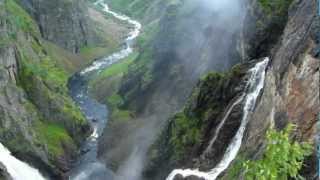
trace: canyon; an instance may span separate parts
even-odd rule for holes
[[[318,179],[317,168],[316,142],[319,107],[320,26],[316,0],[230,0],[226,1],[212,0],[64,0],[0,0],[0,179],[66,179],[83,180],[87,179],[134,180],[185,180],[245,179],[250,176],[259,177],[258,172],[250,172],[247,167],[254,167],[255,163],[264,163],[264,158],[271,158],[272,142],[280,148],[284,145],[271,137],[288,135],[286,149],[274,154],[280,158],[268,162],[266,169],[270,170],[277,179],[289,179],[299,175],[309,180]],[[283,176],[270,169],[277,165],[281,166]],[[277,155],[286,151],[292,151],[286,155]],[[291,168],[290,173],[286,174],[285,167]],[[297,150],[299,156],[292,157]],[[287,133],[287,128],[292,126],[291,131]],[[299,161],[293,166],[296,157]],[[284,168],[280,163],[287,163]]]

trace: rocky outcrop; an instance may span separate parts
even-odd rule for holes
[[[246,82],[250,73],[247,73],[248,69],[252,67],[255,61],[251,62],[234,67],[230,72],[222,74],[216,73],[209,73],[206,78],[202,79],[194,90],[189,102],[181,113],[176,114],[173,118],[170,119],[167,125],[156,142],[149,151],[149,163],[146,167],[145,176],[151,179],[165,179],[172,169],[176,167],[189,168],[195,165],[203,170],[208,170],[215,166],[221,159],[228,145],[240,126],[242,113],[242,107],[244,98],[242,94],[246,88]],[[212,150],[207,150],[210,140],[217,134],[216,140],[212,145]],[[221,123],[227,113],[225,123]]]
[[[89,20],[87,16],[87,11],[86,2],[82,0],[58,0],[54,1],[46,0],[19,0],[20,4],[30,13],[37,22],[39,26],[43,38],[53,42],[57,44],[61,47],[63,47],[74,53],[78,53],[82,47],[86,46],[93,43],[94,35],[92,29],[89,28]]]
[[[319,30],[319,20],[316,16],[316,1],[303,0],[301,1],[294,1],[283,9],[282,17],[265,10],[259,1],[249,1],[250,6],[246,21],[250,21],[249,26],[243,29],[242,38],[238,47],[244,61],[254,57],[270,56],[271,60],[267,72],[264,89],[256,107],[250,115],[250,120],[247,127],[240,151],[230,168],[220,175],[219,179],[241,179],[241,168],[237,170],[236,164],[244,159],[256,159],[260,157],[265,148],[265,133],[270,126],[280,130],[284,128],[288,123],[294,123],[297,127],[292,135],[297,141],[308,141],[312,144],[315,144],[317,114],[320,110],[319,93]],[[206,153],[205,148],[217,130],[217,122],[234,102],[228,96],[235,97],[237,91],[217,90],[221,87],[235,87],[227,89],[238,89],[239,82],[231,81],[231,85],[227,85],[230,81],[222,80],[227,84],[217,84],[217,78],[209,78],[200,84],[200,89],[195,89],[196,95],[190,101],[183,112],[176,115],[169,121],[169,125],[165,128],[157,142],[149,151],[150,163],[146,168],[145,176],[153,180],[155,176],[162,180],[174,168],[199,168],[206,171],[214,167],[219,160],[231,138],[238,127],[238,121],[242,116],[237,109],[241,108],[241,104],[235,107],[226,121],[224,130],[220,131],[210,153]],[[316,179],[315,154],[305,159],[305,165],[300,174],[308,179]],[[217,109],[207,111],[207,104]],[[204,88],[207,83],[215,85]],[[189,177],[184,179],[200,179],[195,177]],[[218,107],[213,100],[217,97]],[[164,166],[157,170],[159,164]],[[231,178],[230,174],[237,174]],[[183,179],[181,176],[175,179]]]
[[[66,73],[56,65],[55,58],[48,55],[36,23],[15,1],[8,0],[0,4],[0,43],[0,136],[0,140],[12,153],[16,157],[31,164],[47,176],[55,179],[59,179],[63,178],[66,172],[70,167],[73,160],[77,154],[77,149],[80,142],[88,135],[89,131],[88,125],[79,110],[74,104],[68,95],[66,90],[67,77]]]
[[[275,52],[271,54],[272,60],[271,68],[268,70],[264,92],[248,126],[247,135],[243,145],[242,151],[252,151],[261,145],[262,141],[263,133],[270,124],[281,130],[289,122],[298,125],[295,134],[295,138],[301,141],[308,141],[315,142],[317,114],[320,110],[319,93],[319,70],[320,62],[316,52],[318,45],[317,35],[320,31],[319,26],[319,20],[316,16],[316,1],[295,1],[291,7],[289,15],[289,19]],[[309,173],[305,178],[310,179],[315,178],[316,172],[315,164],[305,168],[309,168]]]
[[[12,180],[12,179],[9,174],[6,170],[7,169],[3,166],[4,165],[0,163],[0,180]]]
[[[274,46],[280,39],[288,18],[288,10],[292,0],[283,0],[275,2],[275,1],[264,2],[257,0],[247,0],[245,4],[246,4],[246,16],[243,24],[243,28],[240,41],[237,41],[238,45],[238,50],[241,55],[242,60],[245,61],[270,55],[274,49]],[[277,9],[276,12],[272,10]]]

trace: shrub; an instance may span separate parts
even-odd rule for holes
[[[279,132],[272,129],[267,132],[267,146],[262,158],[262,159],[251,161],[251,160],[244,162],[245,172],[245,179],[248,180],[260,179],[263,180],[286,180],[290,178],[301,178],[298,173],[301,168],[303,164],[303,161],[306,156],[310,155],[311,151],[311,145],[307,143],[299,143],[291,139],[290,135],[294,127],[292,124],[289,124],[287,128]]]
[[[264,11],[265,12],[270,15],[278,17],[285,16],[286,16],[288,9],[293,0],[259,0],[259,2],[261,6]]]

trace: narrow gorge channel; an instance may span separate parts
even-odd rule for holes
[[[319,141],[320,84],[320,19],[317,0],[135,0],[0,0],[0,180],[252,180],[285,180],[296,179],[319,180]]]
[[[100,72],[102,70],[107,68],[118,61],[130,55],[133,51],[131,46],[134,40],[139,36],[141,27],[140,23],[124,15],[121,15],[110,10],[107,4],[105,4],[103,0],[98,0],[94,5],[102,9],[106,14],[110,14],[115,18],[128,23],[133,26],[133,28],[125,40],[124,45],[120,51],[114,53],[107,57],[96,60],[89,66],[76,74],[70,78],[69,85],[70,94],[74,100],[80,107],[86,118],[91,124],[93,131],[91,135],[83,145],[81,150],[81,154],[74,168],[71,172],[69,180],[84,180],[88,179],[93,180],[110,180],[115,178],[113,172],[97,159],[98,143],[98,139],[106,125],[108,118],[108,107],[100,103],[89,95],[88,90],[88,82],[93,75]]]

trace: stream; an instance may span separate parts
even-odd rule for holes
[[[91,135],[82,146],[81,150],[82,154],[71,171],[69,179],[72,180],[110,180],[114,179],[114,173],[98,160],[97,156],[98,146],[98,137],[102,134],[108,119],[108,109],[106,105],[100,103],[89,95],[88,88],[88,83],[91,77],[96,74],[107,68],[111,65],[128,56],[134,51],[131,47],[134,40],[140,35],[141,25],[138,21],[133,20],[127,16],[116,13],[110,10],[107,4],[102,0],[97,0],[94,4],[103,11],[122,21],[124,21],[133,26],[125,41],[124,45],[120,51],[114,53],[109,56],[96,60],[90,65],[70,78],[68,86],[71,95],[74,100],[80,107],[86,118],[92,126],[93,132]]]

